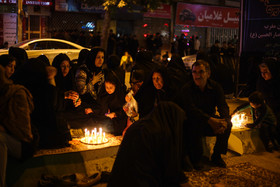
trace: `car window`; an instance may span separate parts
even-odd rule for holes
[[[49,41],[50,49],[77,49],[73,46],[62,42],[53,41]]]
[[[34,42],[28,45],[28,49],[31,50],[41,50],[48,49],[48,42],[46,41],[40,41],[38,42]]]

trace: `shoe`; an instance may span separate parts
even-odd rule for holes
[[[88,187],[92,186],[98,182],[99,182],[101,178],[101,174],[102,173],[98,172],[96,173],[95,173],[92,175],[88,177],[83,174],[76,173],[77,181],[76,185],[78,186],[76,187]]]
[[[274,152],[272,151],[274,150],[270,147],[265,147],[265,150],[270,153]]]
[[[226,168],[226,164],[222,158],[221,159],[221,155],[212,155],[211,157],[211,161],[215,166],[223,168]]]

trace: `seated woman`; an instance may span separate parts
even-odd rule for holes
[[[9,78],[14,74],[16,65],[16,59],[13,57],[9,55],[3,54],[5,55],[1,55],[0,58],[0,65],[2,65],[2,66],[5,70],[5,75],[8,79]]]
[[[8,157],[12,157],[18,159],[23,159],[32,156],[35,150],[36,146],[35,139],[32,132],[30,115],[34,107],[31,94],[26,88],[20,85],[15,85],[12,81],[8,79],[7,73],[2,65],[0,65],[0,106],[0,159],[0,186],[3,187],[7,185],[5,185],[6,173],[6,169]],[[5,61],[3,61],[3,56],[1,56],[1,64]],[[8,63],[10,59],[5,55]]]
[[[56,87],[64,91],[74,90],[74,76],[71,70],[70,58],[65,54],[61,53],[55,57],[52,64],[57,70],[57,75],[56,73],[55,79]]]
[[[104,61],[105,53],[104,49],[97,47],[95,47],[89,52],[85,60],[85,63],[78,68],[76,73],[75,76],[75,81],[77,90],[81,98],[83,107],[88,107],[94,105],[96,102],[97,97],[100,91],[101,86],[104,82],[104,75],[102,66],[103,66]]]
[[[48,79],[47,68],[46,64],[38,59],[34,58],[33,59],[29,59],[27,63],[26,63],[18,70],[17,75],[15,82],[19,84],[24,85],[31,93],[34,99],[34,110],[31,117],[32,124],[37,127],[40,138],[39,144],[40,148],[59,148],[69,146],[69,142],[68,142],[71,138],[67,122],[64,116],[65,107],[64,94],[59,93],[56,87],[50,84]],[[51,76],[54,77],[54,75]]]
[[[181,168],[182,146],[182,137],[183,123],[185,116],[184,111],[177,105],[171,102],[162,102],[154,109],[152,113],[145,118],[139,120],[129,127],[120,146],[108,183],[108,187],[131,186],[135,187],[152,186],[178,186],[187,181]]]
[[[166,69],[163,65],[153,70],[149,80],[141,86],[139,90],[135,96],[135,98],[138,104],[139,116],[141,118],[149,114],[160,101],[172,101],[173,99],[173,94],[174,94],[169,87],[169,80],[167,76]]]
[[[112,72],[108,71],[105,76],[105,82],[102,86],[99,94],[97,100],[97,104],[92,106],[92,108],[86,108],[85,111],[86,114],[90,114],[92,118],[95,122],[94,126],[96,127],[99,125],[106,131],[111,133],[115,135],[121,135],[126,125],[126,121],[127,117],[123,110],[123,106],[125,102],[125,93],[123,89],[119,80]]]

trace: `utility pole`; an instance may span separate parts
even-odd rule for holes
[[[22,1],[24,0],[17,0],[18,9],[17,14],[18,15],[17,18],[17,39],[18,41],[16,42],[21,42],[22,40],[22,19],[24,14],[23,9],[23,3]]]

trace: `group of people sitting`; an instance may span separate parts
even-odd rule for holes
[[[202,158],[203,151],[202,136],[213,136],[217,137],[211,161],[217,167],[227,167],[221,155],[227,153],[228,140],[231,130],[231,118],[222,87],[216,82],[210,79],[211,71],[208,62],[203,59],[199,59],[194,63],[190,73],[185,67],[181,57],[175,53],[167,65],[153,62],[152,52],[143,49],[137,53],[131,70],[130,81],[131,88],[127,89],[125,85],[125,72],[120,65],[120,58],[114,54],[108,57],[102,48],[96,47],[89,51],[85,49],[80,52],[78,63],[74,65],[66,54],[60,54],[55,57],[51,65],[44,56],[29,59],[18,67],[17,59],[9,55],[0,55],[0,152],[1,162],[0,167],[1,186],[5,185],[5,171],[7,163],[8,155],[20,159],[24,159],[32,156],[37,148],[61,148],[69,145],[71,138],[69,129],[102,127],[104,131],[112,134],[124,136],[107,186],[175,186],[188,184],[183,172],[185,167],[198,170],[203,169]],[[279,102],[272,111],[278,111],[277,116],[279,122]],[[263,98],[274,100],[268,92]],[[273,86],[269,92],[275,91]],[[279,125],[277,130],[279,139]]]

